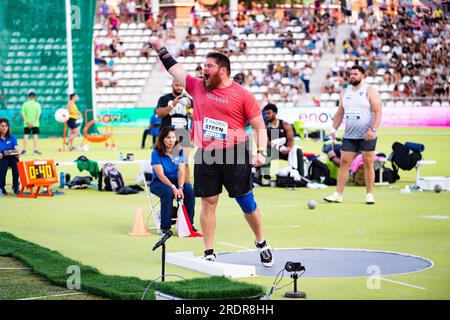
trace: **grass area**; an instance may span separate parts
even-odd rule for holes
[[[135,277],[113,276],[103,275],[94,268],[84,265],[80,262],[69,259],[56,252],[17,238],[7,233],[0,233],[0,255],[10,255],[22,261],[34,271],[56,285],[62,287],[71,284],[79,283],[80,289],[97,295],[113,299],[136,300],[141,298],[148,282]],[[146,299],[154,299],[154,291],[157,290],[180,297],[191,299],[240,299],[248,297],[260,297],[264,292],[262,287],[253,284],[236,282],[223,277],[212,277],[204,279],[195,279],[170,282],[155,282],[145,295]],[[24,296],[24,285],[13,283],[10,291],[5,290],[5,294]],[[34,284],[25,282],[25,288],[31,290],[37,286]]]
[[[54,285],[44,278],[36,274],[29,268],[26,265],[11,257],[0,257],[0,300],[14,300],[18,299],[35,300],[52,300],[56,299],[61,300],[98,300],[103,298],[86,293],[72,290]]]
[[[299,288],[307,293],[309,299],[450,299],[450,255],[450,219],[433,219],[429,216],[449,216],[450,200],[449,193],[415,192],[408,194],[400,194],[399,188],[415,182],[415,170],[400,173],[401,180],[392,187],[376,187],[375,194],[377,202],[375,206],[365,206],[364,188],[348,186],[345,193],[345,202],[340,205],[328,205],[320,200],[334,190],[330,188],[325,190],[262,188],[255,189],[255,197],[261,209],[266,237],[273,248],[301,248],[310,247],[343,248],[360,248],[401,252],[425,257],[434,261],[434,267],[422,272],[386,277],[391,280],[427,288],[423,290],[383,281],[379,290],[368,290],[366,278],[338,279],[300,279]],[[0,230],[12,233],[18,237],[59,252],[69,258],[94,267],[102,274],[108,275],[137,277],[141,279],[154,279],[160,274],[160,252],[151,252],[151,248],[160,236],[154,233],[148,237],[135,238],[126,235],[131,229],[137,208],[144,208],[149,213],[147,198],[144,193],[124,196],[98,191],[93,188],[84,190],[64,190],[65,195],[51,198],[21,199],[11,196],[0,198]],[[438,161],[436,165],[424,166],[421,170],[421,176],[450,176],[450,130],[446,128],[384,128],[379,131],[378,151],[390,154],[392,142],[412,141],[425,144],[424,158]],[[116,141],[119,147],[118,151],[108,151],[101,145],[92,145],[89,152],[57,153],[60,140],[48,139],[40,141],[44,158],[53,158],[59,161],[74,161],[81,153],[94,160],[119,159],[119,152],[135,154],[135,159],[149,159],[151,149],[139,149],[141,129],[117,129]],[[220,252],[237,250],[231,245],[253,248],[253,238],[236,203],[225,195],[221,197],[217,212],[216,250]],[[167,244],[168,252],[193,251],[197,256],[203,253],[202,238],[184,239],[172,237]],[[134,184],[139,171],[137,166],[119,165],[127,184]],[[204,275],[168,264],[166,272],[188,278],[204,277]],[[320,152],[321,143],[310,140],[297,142],[305,152]],[[248,283],[260,284],[267,289],[273,284],[273,277],[257,277],[242,280]],[[73,175],[89,175],[85,172],[79,173],[75,166],[58,168]],[[307,210],[307,202],[312,199],[319,203],[315,210]],[[195,221],[199,226],[200,201],[197,201]],[[283,289],[274,293],[273,299],[283,299]],[[279,285],[288,284],[291,280],[287,277]],[[32,159],[33,155],[27,155],[23,159]]]

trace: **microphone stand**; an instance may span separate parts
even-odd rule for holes
[[[162,238],[155,244],[152,250],[153,251],[155,251],[160,245],[162,248],[162,272],[161,276],[163,283],[165,280],[165,269],[166,251],[166,247],[165,242],[174,234],[170,231],[167,232],[169,233],[164,234]]]
[[[165,264],[166,252],[166,248],[165,241],[162,245],[162,272],[161,277],[163,283],[165,280]]]

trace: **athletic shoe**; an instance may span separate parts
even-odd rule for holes
[[[17,188],[13,188],[13,190],[14,194],[18,195],[20,190],[19,190],[18,186]]]
[[[6,192],[6,189],[2,188],[1,190],[0,188],[0,195],[5,196],[9,193]]]
[[[272,255],[270,246],[267,244],[265,240],[260,244],[257,242],[255,242],[255,244],[257,248],[260,253],[260,256],[262,264],[266,267],[273,267],[274,263],[274,260]]]
[[[36,150],[35,149],[33,153],[37,155],[42,155],[42,153],[40,151]]]
[[[375,200],[373,194],[371,193],[367,193],[366,198],[366,203],[370,205],[373,204],[375,204]]]
[[[204,251],[204,255],[203,259],[207,261],[215,262],[216,260],[216,254],[215,254],[213,249],[209,249]]]
[[[25,155],[26,154],[26,150],[22,150],[20,154],[21,155]]]
[[[338,193],[339,192],[334,192],[333,194],[329,196],[324,198],[325,201],[332,203],[339,203],[343,202],[343,195]]]

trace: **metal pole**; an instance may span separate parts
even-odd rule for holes
[[[162,245],[162,282],[166,281],[165,280],[165,253],[166,247],[164,242]]]
[[[70,94],[74,92],[74,86],[73,67],[73,63],[72,40],[72,34],[71,29],[72,31],[71,12],[71,5],[70,0],[65,0],[66,18],[66,36],[67,58],[68,81],[68,94]]]

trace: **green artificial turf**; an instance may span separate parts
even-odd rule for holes
[[[80,262],[69,259],[56,252],[17,238],[7,233],[0,233],[0,255],[10,255],[22,261],[35,272],[58,286],[65,287],[70,279],[71,274],[68,270],[72,266],[79,268],[81,290],[97,295],[113,299],[130,300],[136,300],[141,298],[149,282],[135,277],[131,277],[104,275],[94,268],[84,265]],[[247,283],[236,282],[223,277],[212,277],[203,279],[195,279],[167,282],[154,282],[145,297],[149,299],[154,299],[154,289],[165,293],[188,299],[223,299],[260,298],[264,293],[264,289],[260,286]]]
[[[0,300],[14,300],[18,299],[23,300],[52,300],[56,299],[61,300],[100,300],[105,298],[103,298],[86,293],[58,286],[51,283],[43,277],[38,275],[24,264],[14,258],[5,256],[0,256]]]
[[[382,280],[380,290],[368,289],[366,277],[342,279],[321,279],[299,278],[299,288],[307,293],[309,299],[450,299],[450,218],[450,193],[416,192],[401,195],[400,187],[415,184],[415,170],[400,173],[401,179],[395,185],[375,187],[376,205],[366,206],[364,187],[346,187],[343,204],[326,204],[321,199],[335,190],[331,187],[326,190],[265,188],[255,188],[256,201],[261,209],[265,237],[273,248],[357,248],[401,252],[425,257],[433,261],[433,268],[421,272],[384,277],[390,280],[425,288],[421,289]],[[153,279],[160,275],[161,263],[160,251],[150,251],[160,236],[150,229],[151,235],[146,237],[132,237],[127,234],[132,228],[136,211],[140,207],[149,215],[148,200],[144,193],[123,196],[91,189],[83,190],[61,190],[66,193],[52,198],[22,199],[10,195],[0,198],[0,230],[56,251],[69,258],[94,267],[102,274]],[[425,143],[424,159],[436,160],[438,164],[421,167],[421,176],[450,176],[450,128],[384,128],[379,131],[377,150],[389,155],[393,141]],[[220,252],[254,248],[253,237],[236,203],[224,193],[220,199],[217,211],[217,228],[215,238],[215,250]],[[148,159],[152,149],[140,150],[141,129],[117,129],[116,141],[119,147],[118,151],[108,151],[101,145],[92,145],[89,152],[58,153],[59,139],[40,140],[43,158],[52,158],[62,161],[72,161],[82,154],[93,160],[118,159],[120,153],[135,153],[135,159]],[[192,251],[197,255],[203,254],[203,242],[201,238],[184,239],[173,237],[167,243],[168,252]],[[128,185],[134,184],[139,172],[139,165],[118,165]],[[189,279],[206,275],[168,264],[165,272]],[[322,143],[311,140],[295,142],[306,152],[320,152]],[[274,277],[251,277],[241,281],[262,285],[268,290],[274,281]],[[89,175],[85,172],[79,173],[75,166],[57,168],[72,175]],[[273,299],[283,299],[284,291],[293,290],[288,287],[274,292]],[[317,208],[311,211],[307,208],[307,200],[317,200]],[[197,200],[195,222],[199,228],[200,201]],[[278,286],[288,284],[292,279],[286,278]],[[288,163],[279,161],[281,168]],[[34,159],[31,154],[23,159]],[[6,180],[10,183],[10,172]],[[274,162],[273,171],[278,162]]]

